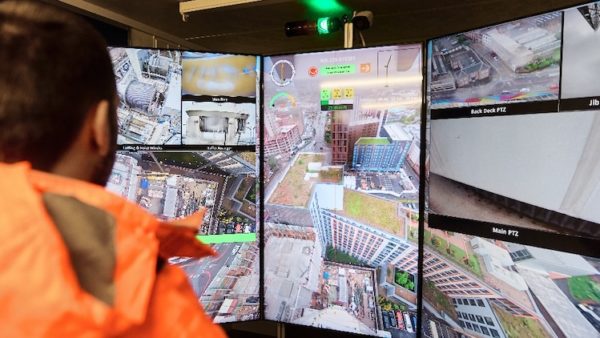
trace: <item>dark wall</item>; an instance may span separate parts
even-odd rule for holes
[[[128,46],[128,40],[129,34],[128,29],[119,27],[94,18],[83,15],[81,16],[87,21],[102,34],[106,41],[109,46]]]

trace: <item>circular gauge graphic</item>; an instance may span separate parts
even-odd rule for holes
[[[292,81],[295,75],[295,70],[294,66],[290,61],[286,60],[280,60],[273,64],[270,72],[273,83],[279,86],[285,86],[289,85]]]

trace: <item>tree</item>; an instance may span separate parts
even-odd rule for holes
[[[408,276],[409,276],[407,272],[404,271],[404,272],[397,271],[395,275],[396,283],[397,283],[402,286],[405,286],[408,281],[409,281]]]
[[[277,169],[278,165],[277,160],[276,161],[275,157],[271,156],[268,160],[268,164],[271,171],[275,171]]]

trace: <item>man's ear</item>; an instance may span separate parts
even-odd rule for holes
[[[91,108],[90,115],[91,129],[92,133],[91,138],[92,146],[98,150],[99,155],[106,156],[111,149],[110,119],[110,106],[108,100],[101,100],[96,106]]]

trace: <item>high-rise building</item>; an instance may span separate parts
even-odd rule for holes
[[[300,143],[301,139],[300,133],[297,125],[286,125],[279,127],[279,133],[270,138],[265,139],[265,146],[264,151],[266,157],[274,156],[282,154],[290,155],[296,146]]]
[[[371,266],[376,267],[386,263],[397,264],[406,256],[412,255],[415,247],[407,241],[405,220],[397,218],[392,222],[380,217],[363,217],[360,221],[352,213],[350,204],[376,208],[377,207],[384,208],[396,215],[399,204],[363,193],[344,189],[342,185],[322,184],[317,184],[314,189],[309,208],[314,225],[317,230],[321,243],[323,247],[331,246],[336,249],[343,251]]]
[[[423,275],[425,280],[434,284],[436,288],[451,298],[486,299],[496,306],[513,315],[530,317],[535,314],[534,306],[531,296],[527,290],[518,290],[507,284],[490,276],[485,281],[478,278],[473,274],[431,250],[424,250],[423,271]]]
[[[348,148],[347,159],[348,163],[352,163],[353,159],[354,149],[356,142],[362,137],[377,137],[380,123],[379,119],[369,119],[367,120],[363,120],[356,123],[350,124],[348,130]]]
[[[405,161],[413,139],[412,135],[404,131],[399,124],[395,123],[384,126],[386,137],[361,137],[355,142],[353,156],[352,167],[357,170],[368,171],[399,171],[402,167]]]
[[[349,141],[349,134],[348,130],[351,117],[351,111],[334,111],[330,113],[330,123],[329,130],[331,137],[332,161],[332,165],[345,165],[348,159]]]

